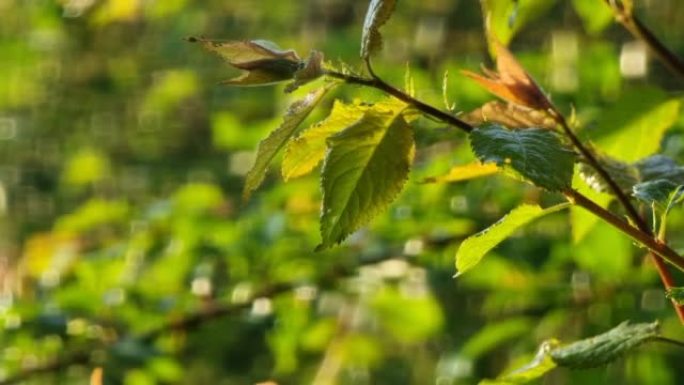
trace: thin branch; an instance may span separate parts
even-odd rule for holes
[[[618,0],[604,0],[607,5],[613,10],[617,21],[624,26],[626,30],[636,38],[645,43],[653,55],[657,57],[670,71],[684,79],[684,62],[661,42],[650,29],[646,26],[633,14],[631,9],[626,9],[624,5]]]
[[[601,177],[606,183],[625,209],[629,217],[642,232],[652,235],[652,232],[647,224],[641,217],[632,203],[615,181],[590,150],[582,143],[569,126],[566,120],[555,106],[549,111],[551,116],[562,128],[565,134],[571,141],[574,147],[579,151],[589,164]]]
[[[661,258],[652,252],[650,250],[647,255],[652,259],[657,269],[662,282],[666,290],[670,290],[672,288],[677,286],[675,283],[671,273],[662,258]],[[678,304],[676,300],[672,299],[671,301],[674,309],[681,323],[684,324],[684,305]]]
[[[582,194],[570,188],[563,191],[563,193],[570,202],[584,208],[602,219],[633,239],[681,270],[684,271],[684,258],[666,244],[658,241],[651,236],[632,226],[611,212],[601,207]]]
[[[378,77],[368,78],[328,70],[325,75],[345,81],[346,83],[366,86],[383,91],[400,100],[412,106],[425,114],[432,116],[443,122],[457,127],[467,133],[471,132],[475,127],[458,118],[421,101],[390,85]]]

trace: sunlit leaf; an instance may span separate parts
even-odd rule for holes
[[[634,324],[624,322],[605,333],[560,347],[551,351],[550,356],[557,365],[574,369],[580,369],[591,368],[608,364],[626,353],[651,339],[658,337],[659,322]]]
[[[401,114],[372,109],[366,112],[360,120],[344,130],[328,139],[329,150],[326,157],[322,173],[323,203],[321,222],[322,242],[318,249],[324,249],[342,241],[351,233],[368,222],[375,215],[386,208],[401,190],[407,178],[413,157],[414,147],[412,131]]]
[[[282,165],[282,177],[287,180],[308,174],[323,160],[327,146],[326,141],[328,137],[350,126],[359,120],[368,109],[385,110],[389,112],[399,112],[405,109],[405,104],[394,100],[388,100],[371,105],[357,104],[346,104],[336,100],[328,117],[324,120],[304,130],[295,138],[286,145]]]
[[[463,181],[477,178],[495,174],[499,171],[498,165],[491,163],[486,163],[474,162],[464,165],[459,165],[451,168],[448,173],[438,176],[425,178],[422,182],[425,183],[446,183]]]
[[[461,116],[461,118],[472,125],[477,126],[487,123],[493,123],[500,124],[508,128],[525,128],[534,127],[552,129],[556,126],[556,122],[543,111],[531,109],[511,103],[503,103],[499,101],[491,101],[486,103],[479,108]]]
[[[232,66],[245,71],[241,76],[221,82],[225,84],[231,85],[250,86],[267,85],[294,78],[295,74],[303,67],[304,63],[293,50],[282,50],[272,42],[260,40],[244,41],[222,41],[191,37],[187,41],[198,42],[206,49],[217,54]]]
[[[493,162],[500,166],[510,167],[524,177],[536,185],[552,191],[561,190],[571,185],[575,155],[563,145],[555,133],[543,129],[509,130],[497,125],[490,125],[474,129],[470,134],[472,150],[482,162]]]
[[[651,155],[659,150],[664,134],[678,120],[680,108],[680,101],[675,99],[669,99],[661,91],[648,89],[639,89],[624,95],[616,101],[614,106],[603,111],[596,122],[594,128],[586,132],[599,149],[617,160],[628,162],[634,162]]]
[[[275,130],[265,139],[260,142],[257,151],[257,156],[254,164],[246,176],[245,185],[243,191],[243,199],[248,200],[253,191],[257,189],[264,179],[268,166],[277,153],[294,134],[300,125],[317,105],[328,91],[331,87],[327,86],[316,90],[309,93],[306,97],[291,104],[280,126]]]
[[[570,205],[564,203],[544,209],[535,205],[522,205],[513,210],[507,215],[486,229],[468,238],[461,243],[456,254],[456,263],[457,275],[461,275],[476,266],[486,254],[526,224],[538,218],[563,209]]]
[[[366,14],[363,29],[361,44],[361,58],[367,59],[382,48],[382,37],[378,29],[387,22],[391,16],[396,5],[397,0],[371,0],[368,10]]]
[[[481,385],[509,385],[526,384],[539,378],[556,367],[556,363],[549,357],[549,352],[557,346],[558,342],[555,340],[551,340],[545,342],[541,345],[534,358],[530,363],[509,373],[500,376],[493,380],[485,380],[478,383]]]

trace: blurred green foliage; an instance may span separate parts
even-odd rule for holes
[[[541,341],[554,337],[566,342],[603,332],[626,319],[645,322],[660,319],[664,335],[684,338],[679,324],[644,253],[614,229],[575,212],[544,217],[523,230],[524,235],[506,241],[469,273],[454,280],[453,256],[461,239],[495,222],[521,202],[549,207],[558,197],[499,175],[456,184],[418,182],[474,160],[464,136],[425,118],[416,122],[417,150],[411,180],[390,209],[337,248],[317,253],[320,192],[316,174],[283,182],[275,167],[247,205],[240,200],[245,175],[253,161],[257,143],[280,124],[285,107],[311,89],[285,95],[282,87],[228,88],[216,84],[237,72],[183,39],[189,35],[231,39],[269,39],[301,53],[318,48],[332,63],[347,63],[356,69],[366,1],[324,0],[194,0],[0,0],[0,380],[86,351],[79,364],[32,376],[25,384],[87,383],[94,367],[103,367],[104,384],[253,384],[270,380],[283,384],[471,384],[525,363]],[[601,1],[520,0],[516,9],[512,1],[491,0],[499,6],[496,29],[559,106],[572,112],[583,135],[609,154],[629,162],[659,150],[682,163],[684,156],[679,90],[682,84],[652,60],[641,73],[623,63],[634,43],[612,20]],[[477,1],[401,0],[391,21],[383,27],[384,48],[375,61],[378,73],[401,86],[408,66],[418,98],[442,107],[442,73],[450,70],[446,95],[459,111],[468,111],[491,99],[485,92],[456,72],[489,62],[480,9]],[[543,383],[675,385],[683,382],[682,351],[668,346],[649,346],[607,366],[578,372],[553,371]],[[661,0],[656,7],[637,1],[639,14],[675,52],[684,53],[684,21],[684,6],[677,0]],[[343,85],[330,93],[346,102],[381,100],[381,93]],[[223,317],[208,317],[183,328],[163,328],[189,314],[206,314],[229,303],[235,308]],[[333,102],[331,97],[305,121],[304,127],[324,119]],[[684,211],[670,213],[669,229],[684,227]],[[682,251],[684,237],[674,230],[670,243]],[[283,283],[288,290],[269,292]]]

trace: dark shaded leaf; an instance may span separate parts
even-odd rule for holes
[[[382,37],[378,29],[387,22],[391,16],[396,6],[397,0],[371,0],[368,10],[366,14],[363,29],[361,45],[361,58],[367,59],[382,48]]]
[[[414,143],[411,129],[400,112],[390,112],[371,109],[358,121],[343,131],[327,139],[329,148],[324,164],[322,174],[323,204],[321,220],[321,228],[322,242],[317,249],[324,249],[342,241],[351,233],[368,222],[379,212],[385,209],[401,190],[407,178],[414,154]]]
[[[645,182],[660,179],[665,179],[677,184],[684,184],[684,167],[679,166],[673,159],[663,155],[658,154],[642,159],[634,164],[638,170],[640,175],[640,180]]]
[[[300,125],[317,105],[331,88],[331,86],[327,86],[311,92],[306,97],[291,104],[280,126],[275,130],[265,139],[260,142],[257,151],[255,163],[247,174],[245,184],[243,191],[243,199],[247,200],[263,181],[268,167],[270,163],[277,153],[295,133]]]
[[[672,197],[672,194],[681,195],[681,190],[683,186],[675,183],[669,180],[659,179],[637,184],[633,188],[633,196],[650,205],[655,204],[659,206],[664,207],[671,198],[676,199],[676,197]]]
[[[582,369],[591,368],[608,364],[634,348],[658,336],[659,322],[634,324],[624,322],[607,332],[594,337],[578,341],[550,351],[550,356],[557,365],[574,369]]]
[[[638,168],[628,163],[620,161],[604,154],[595,154],[595,157],[603,169],[607,171],[623,192],[630,194],[633,186],[640,181]],[[593,167],[585,163],[579,163],[579,173],[583,180],[594,190],[603,193],[613,194],[610,187],[596,171]]]
[[[575,156],[573,152],[567,149],[553,132],[543,129],[509,130],[497,125],[492,125],[477,128],[470,133],[472,150],[482,162],[493,162],[500,166],[510,167],[524,177],[536,185],[551,191],[557,191],[569,187],[571,183]]]

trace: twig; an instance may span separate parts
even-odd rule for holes
[[[647,248],[684,272],[684,258],[666,244],[662,243],[638,229],[630,225],[611,212],[601,207],[582,194],[573,189],[569,188],[562,192],[570,202],[584,208],[602,219]]]
[[[412,106],[422,112],[438,119],[443,122],[457,127],[467,133],[471,132],[475,127],[458,118],[421,101],[390,85],[378,77],[368,78],[328,70],[325,75],[345,81],[346,83],[366,86],[383,91],[400,100]]]
[[[684,79],[684,62],[661,42],[636,16],[634,16],[631,9],[626,9],[624,5],[618,0],[604,0],[607,5],[614,11],[617,21],[624,26],[626,30],[636,38],[644,42],[652,53],[672,72]]]

